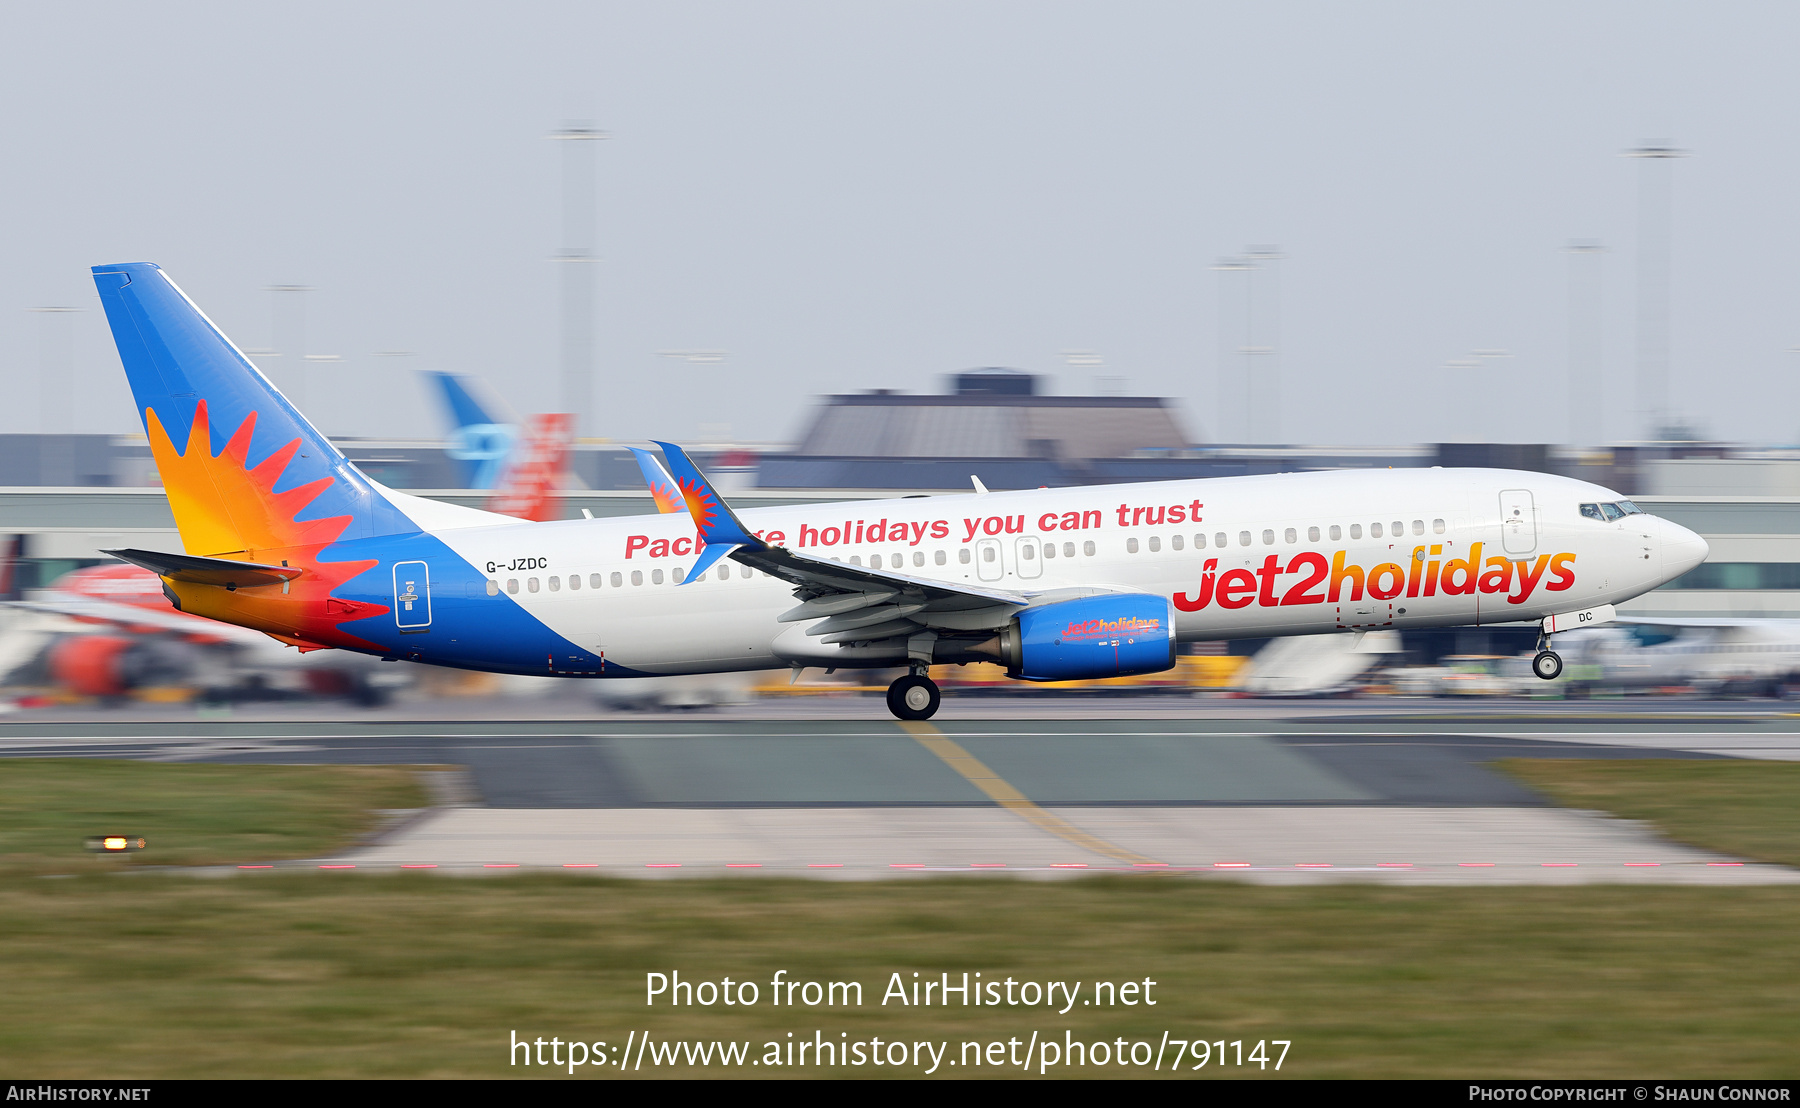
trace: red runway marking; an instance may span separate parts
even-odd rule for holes
[[[970,868],[1005,868],[1006,863],[970,863]]]
[[[1134,868],[1167,868],[1169,864],[1157,862],[1146,862],[1142,863],[1133,863]]]
[[[680,868],[681,863],[646,863],[645,868]]]
[[[597,868],[599,863],[564,863],[562,868]]]
[[[268,869],[273,868],[272,865],[261,864],[259,865],[238,865],[237,868],[244,869]]]
[[[1385,862],[1381,863],[1377,863],[1378,868],[1412,868],[1414,864],[1409,862],[1398,863],[1392,862]]]
[[[1741,866],[1745,863],[1739,862],[1707,862],[1707,866]]]
[[[1088,868],[1087,863],[1052,863],[1050,868]]]
[[[1332,868],[1332,863],[1295,863],[1296,868]]]
[[[326,869],[346,869],[357,868],[352,864],[321,864],[317,868]]]
[[[924,868],[924,864],[920,863],[892,863],[889,868]]]
[[[438,868],[437,864],[431,863],[426,863],[422,864],[402,864],[401,868]]]
[[[1661,863],[1655,862],[1625,862],[1624,865],[1628,867],[1651,867],[1660,866]]]
[[[1242,862],[1217,862],[1213,864],[1215,868],[1249,868],[1250,863]]]

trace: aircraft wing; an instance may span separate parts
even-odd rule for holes
[[[800,604],[777,618],[782,622],[822,619],[807,632],[827,644],[879,640],[930,630],[985,630],[1002,626],[1036,594],[947,582],[832,560],[771,545],[747,529],[681,448],[658,441],[704,545],[684,584],[697,582],[724,556],[790,583]]]

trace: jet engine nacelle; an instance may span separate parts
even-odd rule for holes
[[[1025,608],[1000,635],[998,647],[1012,677],[1033,681],[1083,680],[1158,672],[1173,667],[1176,657],[1173,608],[1168,598],[1131,592],[1085,597]]]

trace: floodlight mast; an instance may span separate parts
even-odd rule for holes
[[[559,400],[561,410],[573,414],[576,435],[593,434],[591,415],[594,332],[594,274],[596,223],[594,141],[610,137],[589,121],[571,120],[548,137],[562,142],[562,245],[556,256],[560,268],[562,303],[562,340]]]

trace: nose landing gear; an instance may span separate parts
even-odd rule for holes
[[[1554,680],[1563,673],[1563,661],[1560,656],[1549,648],[1549,635],[1540,633],[1537,652],[1532,661],[1532,669],[1536,677],[1546,681]]]
[[[917,721],[927,720],[935,714],[942,702],[939,687],[927,676],[923,666],[917,666],[911,673],[898,679],[891,684],[887,693],[887,704],[894,717],[902,720]]]

